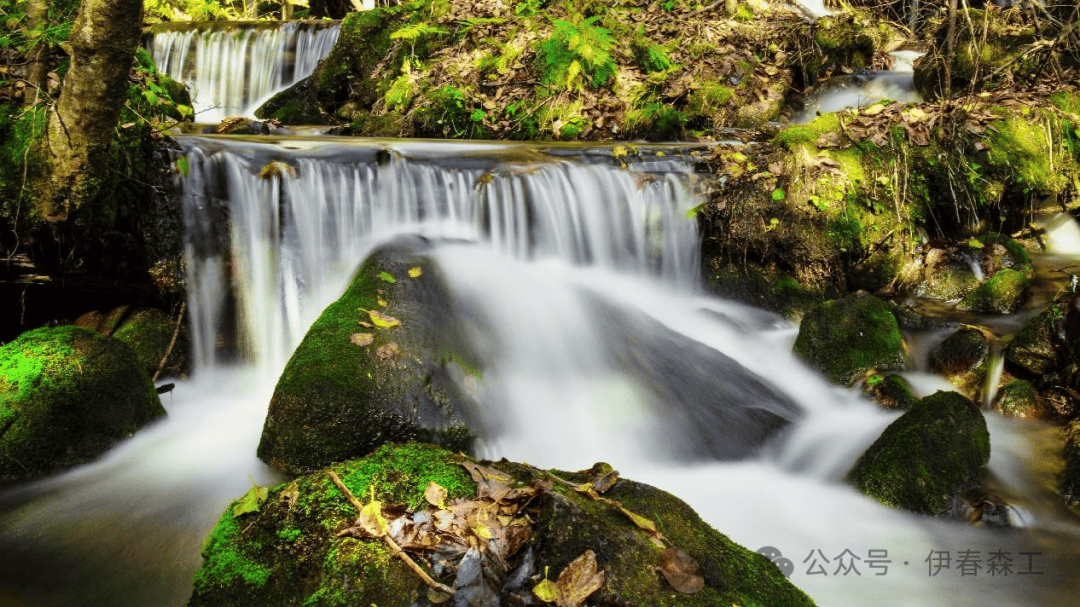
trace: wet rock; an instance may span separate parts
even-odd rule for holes
[[[474,602],[517,605],[538,604],[531,591],[542,577],[555,580],[567,565],[592,550],[598,571],[604,571],[603,584],[589,597],[589,605],[814,605],[766,557],[739,546],[706,523],[683,501],[656,488],[621,478],[602,496],[657,525],[666,540],[657,541],[611,503],[595,500],[531,466],[504,461],[484,463],[497,473],[507,474],[513,487],[531,486],[534,481],[550,483],[514,519],[531,527],[529,543],[496,567],[489,559],[480,559],[478,572],[476,554],[496,548],[466,530],[460,533],[476,538],[477,544],[445,545],[424,552],[437,566],[421,565],[440,582],[453,586],[455,578],[469,582],[460,588],[474,596]],[[205,546],[189,607],[313,604],[400,607],[429,604],[428,586],[379,540],[337,536],[355,522],[357,512],[330,480],[325,469],[271,489],[258,510],[235,518],[231,507],[226,510]],[[458,462],[473,462],[467,456],[416,443],[384,446],[365,458],[335,464],[331,468],[363,504],[374,498],[415,521],[429,505],[423,493],[432,480],[447,490],[446,502],[452,509],[460,498],[477,499],[477,485]],[[657,571],[669,543],[697,562],[704,585],[696,594],[678,594]],[[555,473],[574,484],[595,481],[589,470],[581,473]]]
[[[151,420],[165,414],[153,385],[128,345],[79,326],[35,329],[23,334],[17,340],[0,347],[0,482],[36,477],[92,460]]]
[[[1003,415],[1030,419],[1046,419],[1054,413],[1032,384],[1024,380],[1017,379],[1010,382],[1001,387],[998,393],[995,406]]]
[[[1063,449],[1063,457],[1065,465],[1059,481],[1059,488],[1063,499],[1068,506],[1075,508],[1080,506],[1080,420],[1069,423],[1065,430],[1065,443]]]
[[[1065,315],[1065,311],[1062,305],[1053,305],[1029,320],[1020,330],[1005,350],[1006,362],[1034,376],[1040,376],[1050,372],[1057,366],[1057,356],[1056,337],[1061,323]]]
[[[903,343],[895,316],[884,301],[865,293],[860,293],[825,303],[809,311],[802,321],[794,347],[794,351],[833,382],[848,386],[861,374],[872,369],[885,370],[898,370],[905,366]]]
[[[924,263],[924,282],[920,290],[920,294],[928,298],[949,301],[960,299],[979,286],[979,280],[975,273],[969,260],[963,259],[942,249],[935,248],[930,250],[926,255]]]
[[[974,329],[963,329],[953,333],[929,352],[929,364],[931,370],[942,375],[969,397],[977,398],[985,381],[990,351],[990,342],[982,331]]]
[[[995,273],[990,279],[967,294],[957,305],[957,310],[1003,314],[1011,314],[1020,309],[1026,298],[1025,290],[1031,282],[1023,272],[1007,268],[1004,268]]]
[[[881,436],[859,459],[848,476],[848,480],[863,493],[885,504],[919,513],[939,516],[963,514],[956,511],[962,495],[981,485],[980,475],[990,456],[989,434],[981,411],[972,401],[955,392],[939,392],[923,399],[885,429]]]
[[[864,390],[869,398],[886,409],[906,411],[919,402],[919,398],[915,395],[907,381],[899,375],[891,374],[887,375],[871,375],[864,384]]]
[[[258,450],[259,458],[291,474],[303,473],[330,463],[364,455],[385,442],[419,440],[439,443],[454,449],[467,449],[472,439],[464,418],[468,400],[451,376],[453,361],[469,360],[458,346],[449,303],[436,267],[421,254],[425,245],[418,239],[407,239],[379,248],[363,263],[344,295],[321,314],[296,350],[281,375],[271,401]]]
[[[189,371],[188,351],[189,337],[186,326],[182,327],[173,348],[169,350],[177,323],[163,311],[152,308],[141,308],[132,310],[127,306],[122,306],[105,313],[98,311],[89,312],[79,317],[74,324],[78,326],[89,328],[127,343],[134,351],[142,367],[150,377],[157,371],[162,359],[168,351],[169,356],[163,368],[164,375],[185,376]]]

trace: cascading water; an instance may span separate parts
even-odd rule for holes
[[[850,76],[838,77],[825,84],[821,90],[813,94],[801,112],[792,119],[792,123],[801,124],[810,122],[818,115],[843,110],[847,108],[861,108],[885,99],[906,103],[921,103],[922,98],[916,90],[914,84],[913,63],[922,54],[915,51],[895,51],[889,54],[894,58],[892,68],[887,71],[863,71]]]
[[[146,38],[146,46],[159,69],[173,78],[186,84],[192,94],[196,120],[200,122],[218,122],[228,116],[252,116],[255,109],[271,96],[312,73],[319,61],[329,53],[338,37],[340,22],[294,22],[279,23],[265,22],[228,22],[228,27],[216,28],[212,25],[195,23],[162,24],[151,27]]]

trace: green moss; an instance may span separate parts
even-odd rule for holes
[[[973,402],[955,392],[939,392],[922,400],[889,426],[882,435],[858,460],[848,478],[863,493],[887,505],[920,513],[940,516],[951,514],[955,497],[980,485],[980,472],[989,460],[990,452],[989,435],[982,413]]]
[[[204,546],[203,552],[204,564],[196,573],[194,580],[196,593],[217,587],[244,586],[248,592],[266,586],[272,572],[271,568],[261,565],[243,552],[240,534],[240,525],[237,519],[233,517],[231,504],[226,510]]]
[[[1012,117],[1005,120],[992,123],[993,129],[987,137],[990,147],[987,153],[987,161],[990,166],[1011,176],[1013,181],[1025,192],[1032,192],[1042,195],[1059,194],[1071,183],[1062,168],[1063,157],[1051,150],[1045,125],[1040,122],[1032,123],[1022,117]],[[1057,164],[1051,159],[1058,159]]]
[[[458,466],[454,456],[447,456],[445,451],[431,445],[416,443],[402,445],[384,445],[362,460],[357,460],[348,467],[342,477],[343,482],[357,495],[369,496],[370,486],[374,485],[376,498],[383,502],[399,504],[403,503],[414,509],[419,509],[425,505],[424,491],[430,482],[435,482],[447,489],[450,498],[475,496],[476,486],[462,466]]]
[[[902,369],[904,365],[903,342],[896,319],[886,303],[864,292],[844,298],[824,303],[813,309],[804,317],[794,347],[795,352],[821,371],[833,382],[848,386],[861,374],[872,369]]]
[[[872,400],[886,409],[906,411],[916,404],[919,400],[907,382],[902,376],[894,374],[886,375],[873,375],[868,378],[865,385],[866,391]]]
[[[1017,379],[1002,386],[998,393],[996,406],[1006,416],[1025,418],[1041,418],[1047,414],[1046,408],[1034,386],[1028,381]]]
[[[1006,314],[1012,313],[1020,308],[1024,300],[1024,291],[1031,282],[1022,272],[1006,268],[997,272],[986,282],[973,290],[958,303],[957,309],[966,311],[987,312]]]

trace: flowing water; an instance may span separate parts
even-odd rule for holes
[[[158,68],[176,80],[186,84],[192,96],[196,121],[214,123],[231,116],[253,117],[253,112],[271,96],[311,74],[320,60],[328,54],[336,41],[340,26],[339,22],[224,22],[159,24],[150,28],[145,43]]]
[[[575,470],[606,460],[628,477],[654,484],[684,498],[711,524],[751,550],[770,545],[792,563],[791,580],[823,605],[1064,605],[1072,601],[1080,559],[1078,526],[1050,490],[1060,440],[1052,429],[987,413],[993,453],[990,465],[992,490],[1012,505],[1016,529],[994,530],[911,515],[866,499],[842,481],[854,461],[895,417],[850,391],[827,384],[790,354],[798,327],[769,313],[703,294],[699,289],[696,221],[686,216],[697,203],[695,159],[684,147],[645,146],[622,167],[608,149],[542,145],[282,138],[180,137],[190,171],[183,179],[189,305],[196,371],[162,399],[169,414],[90,465],[0,492],[0,605],[181,605],[189,593],[201,543],[226,505],[252,485],[277,483],[281,478],[253,455],[279,371],[313,319],[343,291],[350,275],[373,247],[408,233],[427,238],[484,375],[470,387],[483,417],[479,454]]]

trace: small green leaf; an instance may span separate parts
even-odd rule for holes
[[[385,282],[391,284],[395,284],[397,281],[393,275],[389,273],[384,271],[379,274],[378,277]]]
[[[782,188],[777,188],[772,191],[771,197],[773,201],[779,202],[784,200],[786,197],[786,193]]]
[[[255,485],[234,506],[232,510],[232,515],[236,518],[251,512],[257,512],[262,504],[268,496],[269,488]]]

